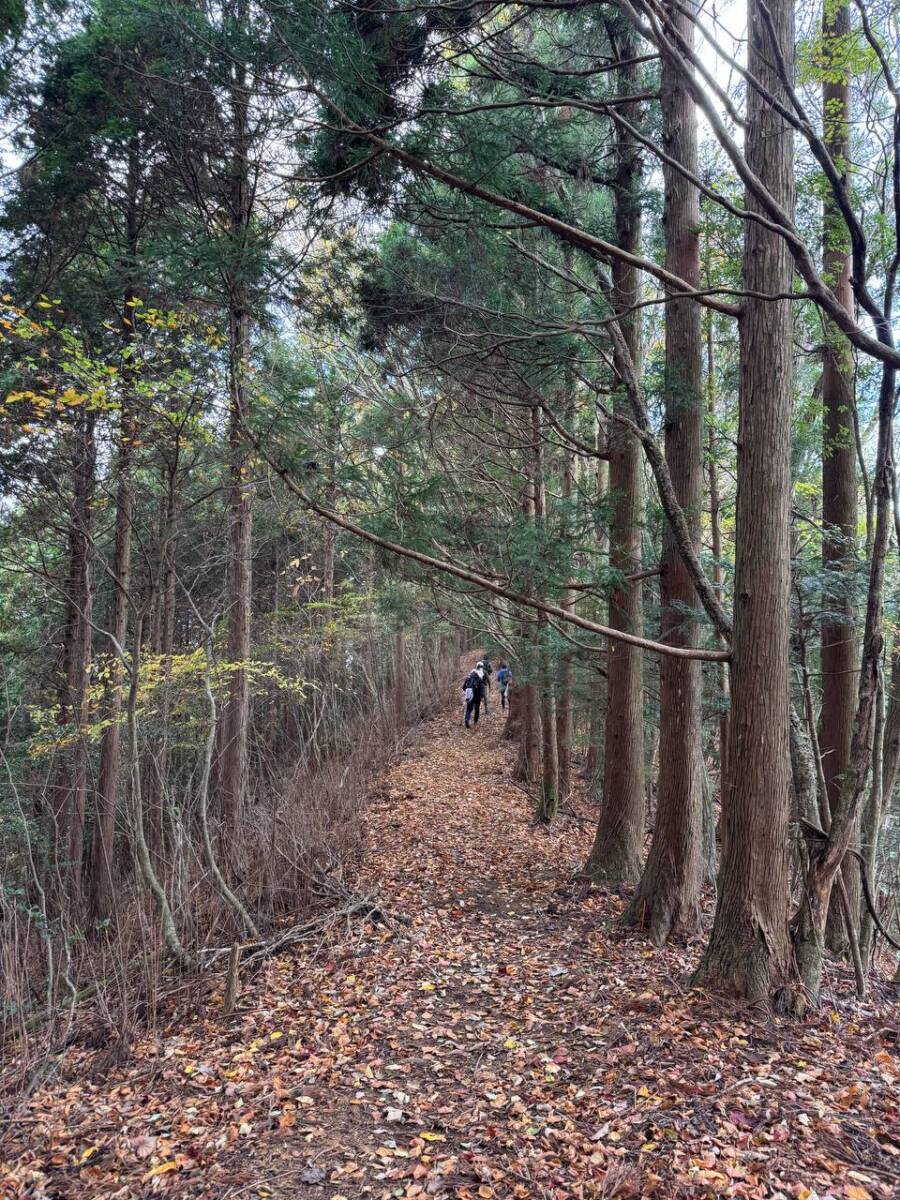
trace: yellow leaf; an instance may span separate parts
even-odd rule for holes
[[[445,1135],[430,1131],[422,1131],[419,1136],[424,1140],[428,1142],[442,1142],[446,1140]]]
[[[99,1147],[95,1145],[85,1149],[82,1153],[79,1160],[80,1164],[84,1164],[91,1158],[99,1152]]]
[[[419,990],[426,992],[435,991],[435,984],[429,981],[425,981],[419,984]]]
[[[646,1085],[642,1085],[637,1092],[637,1096],[645,1098],[649,1097],[649,1091]]]
[[[847,1200],[872,1200],[871,1193],[863,1187],[852,1184],[844,1184],[843,1193]]]
[[[504,1047],[508,1049],[513,1049],[517,1047],[518,1043],[514,1037],[508,1037],[504,1043]]]
[[[178,1169],[178,1163],[174,1160],[169,1160],[150,1169],[142,1178],[142,1182],[146,1182],[155,1177],[174,1171]]]

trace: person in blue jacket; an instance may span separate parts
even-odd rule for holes
[[[501,699],[501,705],[502,709],[508,708],[508,698],[512,677],[512,672],[504,661],[500,666],[497,672],[496,677]]]

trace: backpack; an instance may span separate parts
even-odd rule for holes
[[[476,694],[480,694],[483,690],[484,685],[481,677],[477,671],[473,670],[466,679],[463,684],[464,697],[468,703],[474,699]]]

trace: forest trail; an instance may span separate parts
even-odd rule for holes
[[[533,823],[531,799],[510,779],[515,746],[503,740],[499,713],[467,733],[457,709],[422,724],[409,748],[380,781],[366,814],[365,854],[355,884],[405,920],[344,930],[319,947],[303,946],[272,961],[244,989],[233,1017],[223,1020],[214,995],[205,1015],[134,1043],[129,1061],[112,1067],[102,1051],[74,1047],[59,1063],[58,1072],[17,1109],[7,1174],[0,1170],[0,1194],[19,1197],[262,1197],[274,1200],[436,1196],[480,1200],[640,1197],[890,1197],[900,1185],[897,1032],[863,1020],[842,992],[805,1024],[758,1023],[690,992],[686,980],[699,946],[654,951],[615,926],[619,897],[573,896],[569,881],[589,848],[594,813],[583,799],[549,831]]]

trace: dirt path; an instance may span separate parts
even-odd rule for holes
[[[31,1099],[18,1132],[18,1158],[0,1195],[44,1197],[270,1197],[274,1200],[438,1196],[471,1200],[602,1197],[890,1197],[900,1188],[896,1014],[861,1012],[842,998],[807,1024],[761,1025],[690,992],[686,982],[698,946],[656,951],[616,929],[619,897],[572,897],[568,882],[590,845],[592,814],[586,806],[548,831],[533,824],[529,799],[511,780],[512,751],[497,715],[467,734],[456,711],[424,725],[409,752],[384,778],[366,815],[368,848],[358,883],[409,922],[386,928],[368,925],[317,949],[285,954],[245,987],[238,1012],[224,1024],[215,1014],[136,1047],[130,1063],[84,1082],[84,1058],[61,1065],[61,1076]]]

